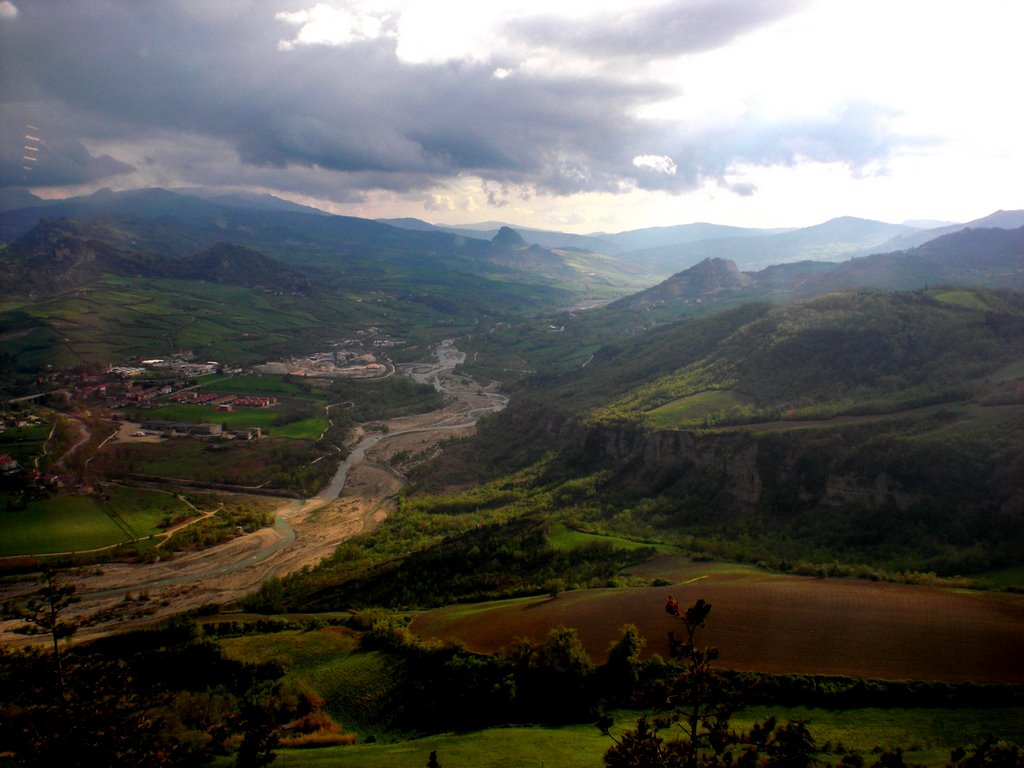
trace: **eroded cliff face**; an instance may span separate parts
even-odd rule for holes
[[[564,477],[585,476],[598,471],[608,471],[607,490],[631,498],[678,498],[680,510],[714,516],[761,515],[779,521],[815,510],[883,511],[914,516],[917,508],[936,520],[974,510],[972,519],[985,520],[997,511],[1004,517],[1024,514],[1024,485],[1008,467],[1024,461],[1011,451],[1000,462],[977,461],[970,446],[930,439],[931,432],[913,424],[869,421],[826,428],[819,426],[776,431],[758,430],[756,426],[712,431],[651,430],[635,422],[589,423],[535,404],[533,408],[523,408],[491,435],[503,454],[514,448],[523,467],[552,451]]]
[[[651,486],[662,489],[689,484],[700,484],[713,494],[718,503],[735,512],[754,511],[761,504],[764,488],[759,461],[760,448],[756,440],[741,433],[702,434],[688,431],[650,431],[630,422],[621,424],[580,426],[573,442],[582,457],[613,469],[621,482],[635,486]]]
[[[634,423],[586,425],[561,423],[551,434],[552,440],[566,440],[577,462],[593,466],[611,467],[619,483],[637,487],[650,486],[654,489],[701,485],[722,510],[741,514],[766,511],[782,515],[817,505],[874,507],[891,505],[903,510],[921,496],[904,488],[886,472],[866,477],[849,471],[834,470],[829,456],[816,455],[820,447],[804,445],[797,436],[767,435],[742,430],[709,432],[648,430]]]

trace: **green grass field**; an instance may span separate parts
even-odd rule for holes
[[[265,374],[264,375],[214,376],[207,380],[200,380],[202,390],[216,392],[249,395],[268,395],[320,401],[326,400],[326,389],[306,386],[285,380],[285,375]]]
[[[326,628],[309,632],[287,631],[272,635],[246,636],[221,640],[221,645],[230,657],[252,663],[277,662],[286,670],[286,679],[301,688],[315,691],[325,702],[325,709],[348,731],[354,731],[363,739],[379,732],[374,723],[387,722],[390,698],[396,687],[397,670],[392,659],[378,652],[358,653],[354,633],[338,628]]]
[[[1024,566],[1020,566],[977,574],[973,577],[981,584],[994,589],[1001,589],[1014,588],[1024,590]]]
[[[549,542],[554,549],[566,551],[594,543],[607,543],[617,548],[631,550],[648,547],[652,547],[661,553],[671,553],[676,551],[675,547],[663,544],[650,544],[621,537],[588,533],[570,528],[562,524],[551,525],[549,536]]]
[[[966,290],[956,290],[939,293],[934,296],[936,300],[972,309],[984,311],[990,309],[989,305],[974,291]]]
[[[250,663],[275,662],[283,666],[288,681],[323,696],[328,710],[344,730],[359,733],[360,745],[296,750],[280,749],[275,766],[327,766],[371,768],[422,768],[432,750],[442,765],[476,768],[543,765],[547,768],[596,768],[612,742],[593,725],[493,727],[474,732],[437,734],[411,738],[386,727],[402,665],[391,656],[377,651],[359,652],[356,632],[334,627],[308,631],[290,631],[219,639],[229,657]],[[740,729],[774,716],[781,720],[805,720],[816,741],[822,762],[835,764],[846,751],[857,751],[868,757],[900,746],[906,761],[933,767],[947,764],[951,748],[975,744],[990,734],[999,738],[1024,743],[1024,708],[904,708],[832,710],[755,705],[739,712],[732,721]],[[633,726],[643,711],[615,711],[614,736]]]
[[[649,411],[645,416],[645,420],[654,428],[671,428],[698,422],[714,414],[724,412],[733,407],[746,405],[750,400],[730,390],[707,390],[680,398]]]
[[[275,766],[327,766],[342,768],[423,768],[431,751],[436,751],[439,764],[461,768],[505,768],[509,766],[542,766],[546,768],[597,768],[612,742],[591,723],[553,728],[534,726],[494,728],[468,733],[431,735],[417,739],[310,750],[279,750]],[[937,767],[947,765],[951,748],[971,745],[994,733],[1007,740],[1024,741],[1024,709],[872,709],[837,711],[801,708],[756,707],[741,711],[732,721],[736,726],[747,726],[773,715],[782,721],[805,719],[819,749],[828,745],[831,751],[818,754],[823,763],[838,763],[842,756],[837,750],[862,752],[870,763],[879,756],[871,752],[903,746],[905,762]],[[617,712],[613,735],[634,724],[640,712]]]
[[[0,518],[4,526],[4,533],[0,540],[0,557],[80,551],[110,546],[159,533],[158,523],[165,517],[188,516],[192,509],[173,496],[156,492],[114,487],[109,489],[110,502],[100,502],[92,497],[65,496],[31,501],[24,510],[6,510],[6,497],[0,496]]]
[[[47,422],[32,424],[22,429],[13,426],[0,434],[0,453],[5,453],[16,459],[24,467],[32,467],[35,458],[42,455],[43,446],[51,430],[51,423]]]
[[[128,418],[134,420],[156,420],[192,423],[218,423],[227,424],[229,429],[245,429],[259,426],[267,434],[292,439],[317,440],[329,424],[325,416],[315,416],[276,427],[273,422],[283,413],[282,405],[265,408],[240,408],[230,412],[220,411],[207,405],[177,404],[167,404],[155,409],[128,411]]]

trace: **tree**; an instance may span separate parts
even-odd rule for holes
[[[278,696],[279,692],[274,685],[266,683],[253,688],[242,703],[240,714],[243,737],[236,756],[236,768],[265,768],[276,759],[275,749],[280,745],[279,726],[279,705]]]
[[[80,625],[80,620],[66,618],[65,611],[71,605],[81,601],[81,597],[76,594],[76,589],[73,585],[58,581],[56,573],[53,569],[48,568],[43,571],[43,586],[22,605],[12,601],[5,604],[2,613],[6,616],[26,622],[12,630],[17,633],[31,635],[47,634],[51,635],[53,655],[58,691],[62,699],[65,694],[65,677],[60,642],[73,636]]]
[[[974,747],[970,754],[963,747],[953,750],[948,768],[1024,768],[1024,750],[1018,745],[1010,742],[998,741],[990,737]]]
[[[678,640],[671,631],[669,637],[671,652],[684,666],[684,670],[671,685],[664,700],[669,713],[649,719],[641,717],[634,728],[624,733],[605,754],[604,761],[607,768],[723,768],[730,765],[739,768],[809,768],[814,761],[815,744],[804,722],[798,720],[779,727],[774,717],[755,725],[746,733],[730,728],[730,718],[741,707],[741,697],[711,665],[719,656],[714,647],[698,648],[695,642],[697,631],[703,629],[712,605],[701,599],[683,611],[676,600],[670,596],[665,607],[667,613],[683,627],[686,637]],[[606,717],[597,724],[610,737],[611,719]]]
[[[610,647],[606,663],[600,668],[599,673],[603,680],[603,689],[616,699],[625,700],[636,692],[639,681],[640,655],[646,643],[636,626],[632,624],[626,624],[621,629],[622,637]]]

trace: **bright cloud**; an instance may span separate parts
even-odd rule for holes
[[[21,136],[26,123],[39,126],[52,151],[32,172],[36,192],[100,184],[252,187],[317,201],[337,212],[459,220],[473,200],[481,212],[542,228],[573,220],[581,231],[658,225],[698,219],[762,226],[807,224],[837,215],[968,220],[996,208],[1024,207],[1019,180],[1024,174],[1024,120],[1012,73],[1023,71],[1024,1],[976,0],[966,3],[902,0],[390,0],[163,0],[157,16],[145,4],[120,0],[117,14],[103,14],[91,3],[62,0],[0,1],[0,136]],[[0,186],[24,184],[21,143],[0,142]]]
[[[648,155],[639,155],[633,158],[633,165],[639,168],[642,168],[669,175],[675,175],[677,171],[677,165],[670,157],[662,155]]]
[[[291,50],[300,45],[322,45],[341,46],[360,41],[377,39],[383,35],[385,18],[365,12],[352,10],[323,3],[319,3],[310,9],[294,12],[281,12],[276,14],[276,19],[300,27],[294,38],[280,40],[278,46],[280,50]]]

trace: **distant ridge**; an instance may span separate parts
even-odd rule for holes
[[[749,275],[741,273],[734,262],[719,258],[708,258],[690,268],[671,277],[654,287],[616,302],[614,306],[636,309],[647,308],[672,302],[701,300],[705,296],[719,292],[740,290],[754,284],[755,280]]]
[[[210,282],[281,291],[308,293],[312,288],[313,282],[298,270],[293,268],[252,249],[227,243],[219,243],[206,250],[179,263],[171,262],[175,275],[185,279],[204,280]]]
[[[68,220],[47,220],[10,245],[0,266],[5,285],[12,287],[21,295],[27,292],[45,294],[77,289],[95,282],[105,274],[133,277],[195,280],[288,292],[309,292],[313,282],[300,271],[247,247],[222,243],[183,259],[162,257],[125,248],[125,235],[101,223],[85,224]]]
[[[990,287],[1024,288],[1024,230],[1024,226],[1016,229],[986,228],[966,228],[937,238],[913,249],[853,258],[840,262],[804,261],[774,265],[759,271],[742,272],[734,261],[720,258],[709,258],[668,278],[654,287],[614,302],[608,308],[643,310],[707,300],[738,302],[762,299],[806,298],[837,291],[869,289],[882,290],[916,290],[942,284],[957,284]]]
[[[521,235],[515,230],[504,225],[490,241],[496,245],[515,248],[520,247],[526,247],[527,243]]]
[[[425,221],[416,218],[406,217],[404,218],[376,219],[377,222],[391,226],[416,231],[438,231],[440,228]]]

